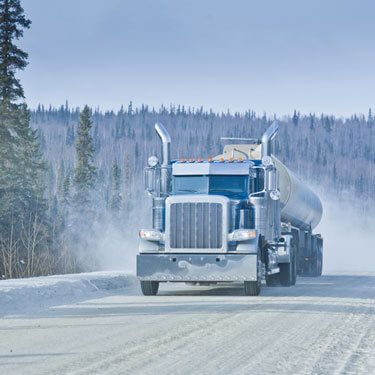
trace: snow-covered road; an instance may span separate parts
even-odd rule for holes
[[[199,287],[180,285],[162,285],[160,294],[154,298],[141,296],[137,285],[76,303],[45,308],[35,312],[0,318],[0,373],[8,374],[212,374],[375,374],[375,276],[365,275],[359,276],[332,275],[319,278],[299,278],[297,287],[287,288],[264,288],[260,297],[244,297],[240,287]]]

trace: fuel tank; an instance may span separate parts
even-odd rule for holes
[[[276,158],[272,156],[276,168],[278,172],[279,178],[280,201],[281,207],[281,220],[284,222],[290,223],[294,226],[303,229],[308,229],[310,226],[312,230],[318,225],[322,217],[322,213],[323,211],[321,202],[318,196],[305,184],[296,177],[294,173],[290,171],[287,167]]]

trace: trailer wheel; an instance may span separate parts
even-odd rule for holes
[[[283,286],[290,286],[295,285],[296,281],[297,273],[297,266],[296,261],[297,263],[296,250],[294,243],[291,247],[291,259],[290,263],[280,263],[279,266],[280,270],[279,277],[280,285]]]
[[[255,281],[245,281],[244,284],[244,294],[248,296],[257,296],[260,294],[261,288],[262,269],[261,250],[261,246],[259,243],[258,247],[257,262],[257,280]]]
[[[292,284],[292,264],[290,263],[281,263],[283,264],[279,264],[280,272],[279,277],[280,285],[283,286],[291,286]]]
[[[292,284],[290,285],[294,285],[296,284],[297,276],[297,258],[298,260],[297,253],[297,248],[294,244],[292,247]]]
[[[323,265],[323,256],[322,249],[320,249],[318,257],[318,269],[317,276],[321,276],[322,275]]]
[[[272,274],[270,275],[266,275],[265,280],[266,278],[266,284],[268,287],[272,287],[279,286],[280,284],[279,278],[279,274]]]
[[[322,250],[322,246],[319,240],[318,240],[316,244],[316,258],[314,263],[312,267],[312,270],[311,275],[314,277],[318,277],[322,275],[323,257]]]
[[[141,288],[143,295],[148,296],[156,295],[158,292],[159,286],[159,282],[157,281],[141,281]]]

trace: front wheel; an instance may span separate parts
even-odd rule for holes
[[[244,294],[248,296],[257,296],[260,294],[261,288],[262,271],[261,250],[261,246],[259,243],[258,247],[257,260],[257,271],[256,269],[257,275],[257,280],[255,281],[245,281],[244,284]]]
[[[141,288],[143,295],[148,296],[156,295],[158,292],[159,286],[159,282],[157,281],[141,281]]]
[[[258,282],[259,281],[245,281],[244,284],[244,294],[248,296],[258,296],[260,293],[261,288]]]

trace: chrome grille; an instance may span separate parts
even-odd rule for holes
[[[170,207],[170,247],[176,249],[217,249],[222,247],[222,233],[223,209],[221,203],[201,202],[182,202],[180,203],[172,203]]]

